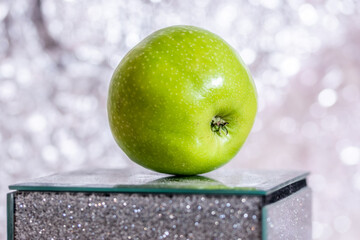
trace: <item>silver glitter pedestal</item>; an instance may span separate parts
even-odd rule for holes
[[[53,175],[10,186],[14,191],[8,194],[8,239],[277,239],[311,239],[311,190],[306,185],[306,172],[274,171],[217,171],[203,176],[181,177],[169,177],[148,171],[138,172],[131,170],[101,170],[79,171]]]

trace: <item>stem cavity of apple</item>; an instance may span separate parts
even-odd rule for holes
[[[221,131],[225,132],[226,135],[228,135],[228,131],[226,127],[227,124],[230,124],[224,120],[220,117],[218,116],[214,116],[211,122],[211,130],[216,133],[220,135],[221,135]]]

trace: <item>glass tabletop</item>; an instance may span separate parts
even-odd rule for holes
[[[288,185],[296,182],[305,179],[308,173],[303,171],[287,171],[283,170],[279,171],[259,170],[234,170],[220,169],[207,174],[192,176],[173,176],[157,173],[144,169],[133,168],[131,169],[103,169],[81,170],[69,172],[59,173],[48,176],[30,180],[25,182],[14,184],[9,186],[9,190],[36,191],[57,191],[61,192],[66,191],[97,192],[122,192],[145,193],[209,193],[263,195],[268,195]]]

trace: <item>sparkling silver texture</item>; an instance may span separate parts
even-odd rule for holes
[[[68,1],[2,0],[0,4],[0,210],[0,239],[6,239],[6,210],[5,197],[9,185],[21,180],[47,175],[55,172],[94,167],[120,168],[134,165],[123,154],[116,145],[109,130],[105,108],[108,84],[113,70],[124,54],[139,41],[153,31],[175,24],[187,24],[202,27],[220,35],[238,51],[248,65],[257,85],[259,100],[259,112],[252,132],[239,154],[224,169],[245,168],[280,169],[298,169],[312,171],[309,183],[313,190],[314,207],[313,238],[329,240],[348,239],[358,239],[360,230],[357,226],[360,221],[360,115],[360,67],[360,12],[359,2],[354,0],[296,1],[263,0],[235,1],[198,0],[166,1],[157,0],[147,1]]]
[[[166,177],[162,174],[149,171],[130,169],[116,170],[96,169],[98,170],[74,171],[40,178],[9,186],[16,191],[8,194],[9,231],[9,239],[32,239],[40,237],[46,239],[94,239],[179,239],[274,239],[290,237],[294,234],[299,239],[309,239],[311,235],[311,199],[306,182],[307,173],[287,171],[216,171],[207,175],[179,177],[171,176]]]
[[[75,193],[17,192],[15,196],[15,239],[80,239],[119,239],[257,239],[261,239],[261,197],[255,196],[235,196],[185,195],[125,194],[117,193],[107,194],[99,193],[95,194]]]
[[[291,195],[281,200],[274,203],[268,205],[264,207],[263,212],[264,213],[263,217],[265,221],[266,230],[267,240],[286,240],[290,239],[295,240],[308,240],[312,239],[312,232],[311,219],[312,211],[311,188],[306,187]]]

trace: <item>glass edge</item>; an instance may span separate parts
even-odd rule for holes
[[[254,195],[265,196],[267,191],[259,190],[250,190],[228,189],[209,190],[207,189],[188,189],[184,188],[182,189],[166,188],[162,188],[138,187],[134,188],[128,187],[110,188],[84,187],[73,187],[51,186],[43,186],[39,187],[29,186],[10,185],[9,190],[26,191],[30,191],[53,192],[86,192],[109,193],[152,193],[175,194],[189,194],[187,193],[196,194],[222,194],[245,195]]]
[[[260,239],[264,240],[267,240],[267,215],[266,206],[269,206],[267,205],[263,205],[262,208],[262,223],[261,223],[262,225],[261,230],[262,228],[261,234],[262,238]]]
[[[307,178],[310,174],[309,172],[305,172],[295,177],[290,179],[287,181],[283,182],[276,186],[265,191],[265,195],[268,195],[275,192],[280,189],[285,187],[286,186],[294,183]]]
[[[14,204],[15,204],[14,199],[14,193],[16,192],[10,192],[8,193],[7,194],[7,239],[9,240],[13,240],[14,238],[14,209],[15,211]]]
[[[273,187],[268,189],[249,189],[238,187],[228,187],[228,189],[216,189],[214,190],[202,188],[195,189],[185,188],[171,188],[159,186],[135,185],[127,185],[114,187],[110,186],[108,187],[80,186],[35,186],[31,186],[28,182],[28,186],[20,183],[11,185],[9,187],[10,190],[25,191],[49,191],[64,192],[68,191],[75,192],[100,192],[109,193],[113,192],[122,193],[120,192],[129,193],[169,193],[167,194],[176,193],[180,193],[217,194],[254,195],[258,195],[265,196],[271,194],[276,191],[288,185],[307,178],[306,177],[311,173],[307,172],[303,172],[297,176],[292,178]]]

